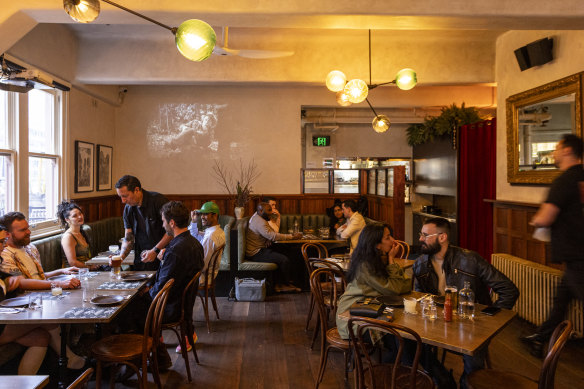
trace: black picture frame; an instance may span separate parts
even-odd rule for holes
[[[97,144],[96,161],[97,172],[96,179],[96,190],[99,191],[112,190],[112,177],[113,155],[113,147],[104,145]]]
[[[90,192],[94,190],[94,144],[92,143],[75,140],[75,193]]]

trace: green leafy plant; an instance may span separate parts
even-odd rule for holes
[[[429,116],[425,118],[424,123],[420,124],[414,124],[407,128],[407,133],[408,145],[413,146],[423,144],[428,142],[432,142],[436,139],[452,135],[454,131],[463,125],[475,123],[482,120],[476,107],[465,107],[464,102],[459,109],[454,102],[451,106],[443,107],[439,116]]]
[[[251,160],[246,166],[240,158],[239,163],[239,178],[234,178],[233,174],[229,171],[221,161],[215,160],[215,165],[213,168],[213,174],[216,181],[224,187],[229,195],[235,195],[235,207],[243,207],[252,199],[252,185],[261,174],[258,170],[255,161]]]

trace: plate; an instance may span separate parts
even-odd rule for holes
[[[121,277],[122,281],[138,281],[147,279],[151,276],[148,274],[143,274],[125,273],[127,274],[122,274]]]
[[[76,277],[76,274],[61,274],[63,275],[59,275],[48,278],[48,281],[67,281],[71,279]]]
[[[24,307],[28,306],[29,301],[29,297],[18,297],[14,298],[6,299],[0,302],[0,306],[13,308]]]
[[[402,307],[404,306],[403,297],[401,297],[397,295],[386,295],[382,296],[377,296],[376,300],[381,303],[391,307]]]
[[[432,296],[433,300],[436,304],[436,305],[443,306],[445,302],[445,296]]]
[[[93,298],[90,302],[96,305],[114,305],[119,303],[124,300],[124,297],[120,295],[110,295],[106,296],[97,296]]]

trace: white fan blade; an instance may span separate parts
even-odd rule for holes
[[[221,55],[226,56],[235,55],[235,56],[239,55],[240,50],[236,50],[225,47],[223,47],[215,46],[213,50],[213,54]]]
[[[292,51],[285,51],[267,50],[263,50],[242,49],[238,50],[234,50],[240,52],[235,55],[242,57],[254,59],[267,59],[285,57],[291,56],[295,53]]]

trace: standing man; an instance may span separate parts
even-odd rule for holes
[[[201,244],[204,251],[204,271],[210,266],[209,262],[215,250],[226,243],[225,234],[218,221],[220,210],[216,203],[211,201],[203,204],[201,209],[191,212],[191,218],[192,220],[188,228],[192,236],[196,238]],[[203,227],[207,228],[203,231],[198,231],[198,215],[200,215]],[[219,271],[219,266],[217,266],[212,277],[215,278]],[[211,278],[207,281],[210,282]]]
[[[450,224],[445,218],[432,218],[425,221],[420,234],[420,238],[422,255],[416,259],[413,268],[413,272],[415,279],[415,290],[420,292],[438,295],[445,295],[446,286],[456,286],[459,290],[463,289],[465,281],[470,281],[470,286],[476,297],[476,302],[486,305],[491,305],[490,288],[500,297],[492,305],[510,310],[519,296],[519,292],[513,282],[481,257],[478,253],[451,245],[449,241],[450,229]],[[463,355],[464,371],[460,379],[460,388],[466,389],[466,376],[473,371],[484,368],[488,344],[476,351],[473,356]],[[431,369],[430,365],[424,368]]]
[[[357,207],[355,201],[350,199],[343,201],[342,206],[343,214],[347,220],[344,224],[339,227],[335,233],[343,239],[350,239],[350,253],[352,253],[358,242],[359,236],[366,224],[362,215],[357,211]]]
[[[249,220],[249,226],[246,238],[246,257],[248,261],[263,262],[269,262],[276,263],[278,267],[277,279],[275,287],[276,292],[300,292],[302,289],[295,287],[292,283],[293,275],[292,265],[288,257],[270,248],[273,241],[280,240],[289,240],[301,238],[302,233],[292,234],[281,234],[274,231],[267,222],[271,219],[272,209],[268,203],[260,202],[256,208],[256,212]]]
[[[584,170],[582,164],[583,143],[581,138],[572,134],[566,134],[557,145],[554,154],[555,164],[563,173],[553,181],[547,198],[534,216],[530,223],[533,227],[551,227],[551,260],[556,263],[565,262],[565,270],[560,283],[557,287],[552,309],[546,321],[537,329],[535,333],[520,339],[530,346],[532,355],[543,357],[543,345],[550,337],[555,328],[564,318],[570,299],[584,300]]]
[[[126,175],[119,179],[115,186],[117,193],[125,205],[123,216],[125,231],[125,236],[122,246],[122,259],[126,258],[133,246],[135,251],[134,268],[138,270],[156,270],[159,266],[158,254],[170,241],[172,237],[165,233],[160,211],[163,205],[168,202],[167,198],[159,193],[142,190],[140,181],[134,176]]]
[[[281,221],[281,217],[279,212],[277,209],[277,203],[274,197],[264,197],[262,201],[263,202],[268,203],[272,208],[272,215],[268,223],[272,229],[276,232],[279,232],[280,228]]]

